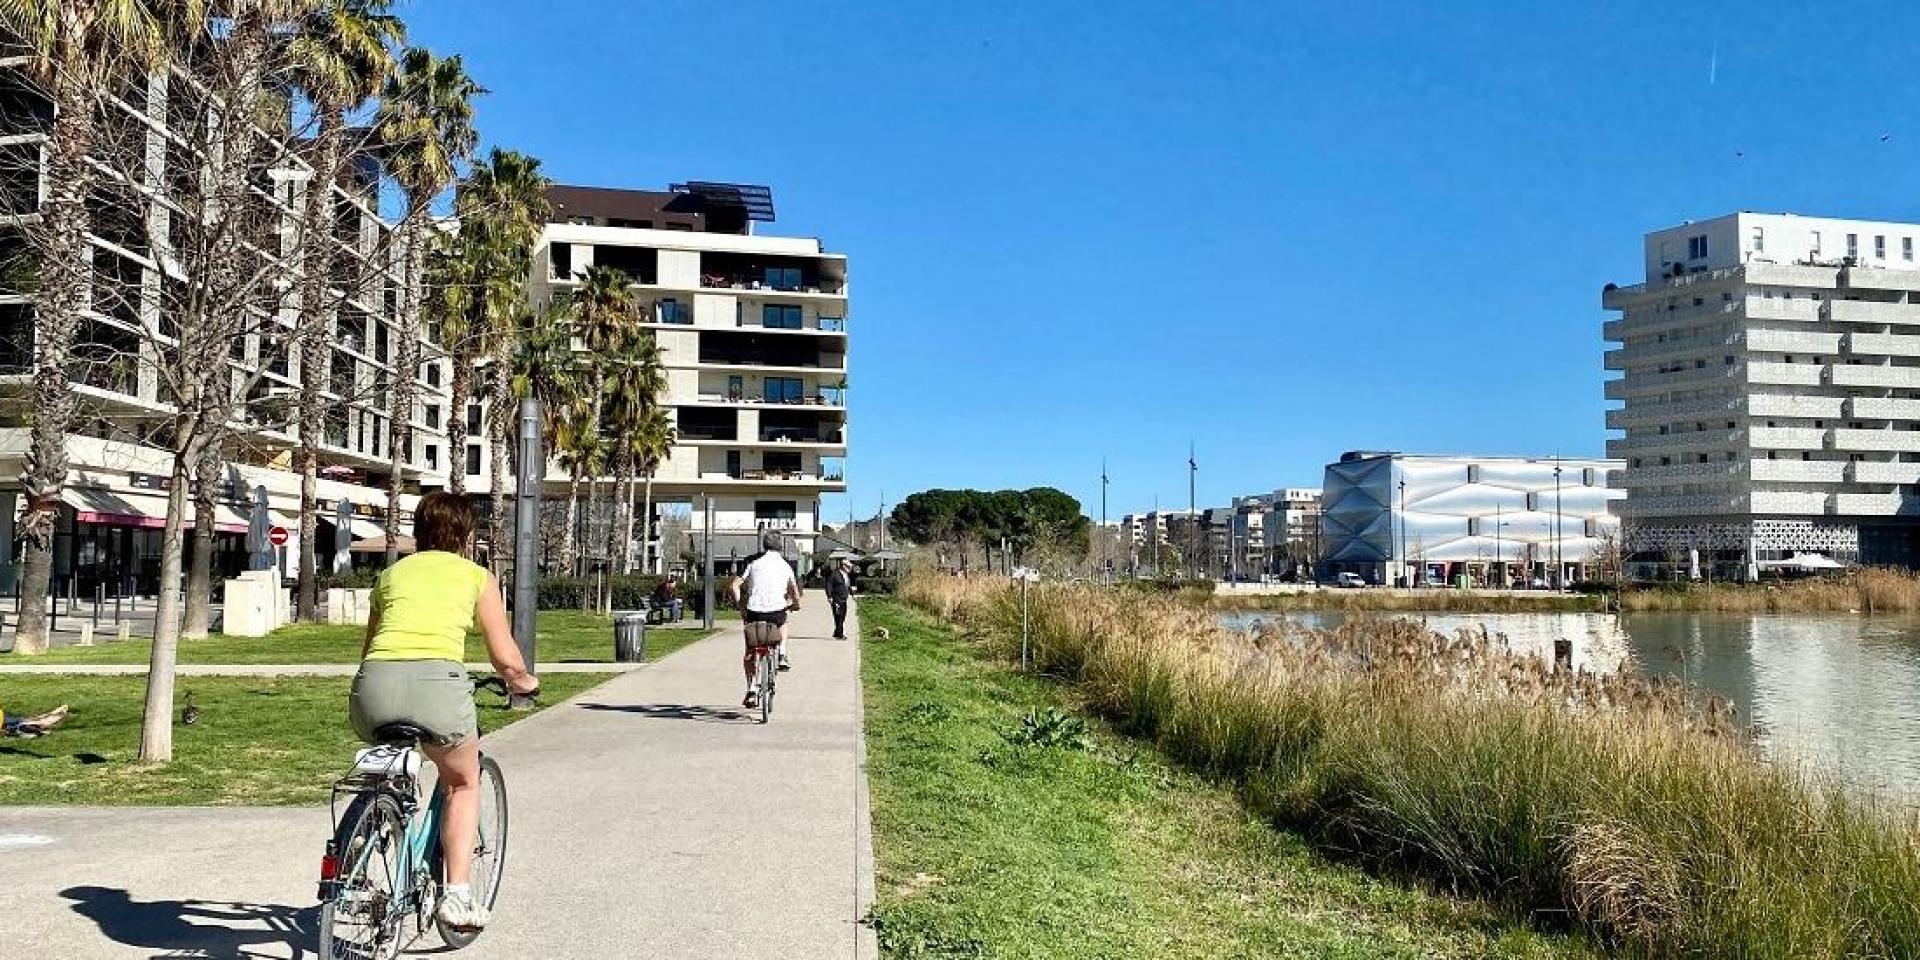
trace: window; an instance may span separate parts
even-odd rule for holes
[[[1914,260],[1914,239],[1910,236],[1902,238],[1902,259],[1909,262]]]
[[[1539,509],[1539,493],[1530,491],[1525,494],[1525,509],[1528,511],[1534,511]]]
[[[1707,255],[1707,237],[1703,235],[1689,238],[1689,260],[1705,259]]]
[[[1822,236],[1820,231],[1814,229],[1810,236],[1810,252],[1813,257],[1818,257],[1822,252]]]
[[[728,376],[727,399],[734,401],[744,401],[744,378],[738,374]]]
[[[769,377],[764,379],[763,396],[764,402],[775,404],[798,404],[803,402],[804,381],[799,378]]]
[[[789,291],[801,289],[802,283],[802,270],[796,267],[767,267],[764,272],[764,279],[765,285],[772,289]]]
[[[1765,252],[1764,228],[1756,225],[1752,230],[1751,250],[1755,253],[1761,253]]]
[[[802,308],[797,305],[775,304],[764,304],[763,309],[762,325],[767,328],[797,330],[802,328]]]
[[[1480,479],[1480,465],[1476,464],[1469,464],[1467,467],[1467,483],[1477,483]]]
[[[1874,256],[1878,259],[1885,259],[1887,255],[1886,237],[1883,235],[1876,235],[1874,239]]]
[[[792,523],[797,517],[797,506],[795,501],[755,501],[755,519],[762,528],[784,529],[794,528]],[[784,527],[778,524],[779,521],[789,521]],[[767,523],[772,520],[776,523]]]
[[[726,454],[726,475],[732,478],[739,478],[742,472],[741,461],[741,452],[737,450],[728,450]]]
[[[1582,470],[1582,485],[1588,487],[1592,487],[1596,485],[1597,475],[1597,468],[1587,467]]]
[[[431,444],[424,446],[425,456],[425,464],[428,469],[438,469],[438,446]]]
[[[1850,258],[1857,258],[1858,254],[1858,235],[1850,233],[1846,235],[1846,256]]]
[[[673,298],[664,298],[658,302],[658,322],[668,324],[675,324],[690,325],[693,321],[688,305]]]
[[[481,465],[482,459],[481,448],[477,445],[470,445],[466,448],[465,471],[467,476],[478,476],[481,472]]]
[[[1468,517],[1468,532],[1469,536],[1477,536],[1481,534],[1482,518],[1478,517]]]
[[[481,436],[483,428],[482,417],[482,407],[478,404],[469,404],[466,413],[466,430],[468,436]]]

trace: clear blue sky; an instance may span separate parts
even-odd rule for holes
[[[532,152],[560,182],[656,188],[681,178],[763,182],[775,188],[779,232],[818,236],[852,259],[851,495],[860,514],[925,486],[1061,486],[1098,512],[1100,460],[1109,462],[1112,516],[1151,504],[1185,505],[1188,438],[1198,449],[1201,504],[1284,485],[1318,485],[1323,464],[1347,448],[1597,456],[1604,446],[1599,287],[1639,279],[1639,237],[1647,230],[1742,209],[1909,220],[1920,218],[1920,68],[1913,56],[1920,5],[1837,6],[1802,2],[1244,2],[726,3],[414,1],[402,7],[419,43],[461,55],[490,93],[478,110],[485,142]]]

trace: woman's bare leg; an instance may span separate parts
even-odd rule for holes
[[[423,745],[423,749],[438,768],[438,785],[444,796],[441,814],[441,842],[446,882],[450,884],[465,884],[469,882],[478,823],[480,764],[479,740],[476,735],[453,747],[438,747]]]

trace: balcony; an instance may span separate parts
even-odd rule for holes
[[[1654,466],[1629,467],[1621,472],[1620,479],[1624,487],[1633,488],[1689,483],[1713,482],[1717,480],[1730,480],[1738,475],[1744,466],[1744,462],[1715,459],[1705,463],[1693,462]]]
[[[1804,418],[1841,418],[1844,399],[1838,397],[1756,394],[1747,399],[1747,412],[1756,417],[1772,416]]]
[[[1870,267],[1856,265],[1844,268],[1841,274],[1842,281],[1847,288],[1920,292],[1920,271]]]
[[[1752,480],[1762,482],[1813,483],[1840,483],[1845,481],[1847,463],[1843,461],[1816,461],[1755,459],[1748,462],[1748,471]]]
[[[789,257],[718,252],[702,254],[700,284],[703,289],[725,289],[790,294],[811,294],[831,296],[845,296],[845,277],[831,274],[832,267],[844,268],[844,264],[805,257]]]
[[[1823,492],[1755,491],[1749,497],[1751,512],[1758,514],[1780,514],[1806,516],[1825,515],[1829,508],[1831,495]]]
[[[845,366],[845,352],[822,349],[834,341],[787,337],[772,334],[705,330],[700,335],[698,362],[704,365],[840,370]]]
[[[1834,289],[1838,286],[1840,270],[1836,267],[1818,266],[1803,264],[1780,264],[1750,261],[1744,267],[1746,282],[1757,285],[1803,287]]]
[[[1620,503],[1619,514],[1624,517],[1710,516],[1745,513],[1748,500],[1744,497],[1713,494],[1688,494],[1665,496],[1629,496]]]
[[[1846,516],[1903,516],[1920,515],[1920,498],[1900,493],[1860,494],[1841,493],[1833,497],[1833,513]]]
[[[1859,429],[1837,428],[1831,431],[1833,449],[1852,452],[1920,452],[1920,430]]]
[[[1826,429],[1810,427],[1777,427],[1753,426],[1747,431],[1753,449],[1796,450],[1820,450],[1825,448],[1827,433]]]
[[[1809,299],[1790,299],[1747,296],[1745,300],[1743,311],[1748,320],[1816,323],[1820,318],[1820,302]]]
[[[1852,333],[1845,336],[1847,348],[1851,353],[1858,355],[1920,357],[1920,336],[1864,333]]]
[[[1836,364],[1826,367],[1829,372],[1827,380],[1831,385],[1845,387],[1864,387],[1888,389],[1920,389],[1920,367],[1912,367],[1846,364]]]
[[[1792,386],[1819,386],[1822,381],[1822,366],[1814,363],[1790,363],[1770,361],[1749,361],[1747,365],[1747,381],[1754,384]]]
[[[1847,464],[1846,482],[1874,484],[1893,484],[1904,485],[1920,483],[1920,462],[1855,461]]]
[[[1912,420],[1920,420],[1920,400],[1908,399],[1855,397],[1846,399],[1846,417],[1857,419]]]
[[[1610,456],[1617,457],[1633,454],[1645,455],[1649,451],[1703,452],[1711,450],[1724,450],[1730,447],[1736,448],[1743,443],[1740,431],[1706,430],[1610,439],[1605,442]]]
[[[1848,300],[1830,300],[1824,302],[1823,312],[1827,319],[1836,322],[1850,322],[1880,324],[1920,324],[1920,304],[1904,304],[1883,302]]]
[[[1749,350],[1795,354],[1833,354],[1840,350],[1842,339],[1841,334],[1763,329],[1754,329],[1747,332],[1745,336],[1746,345]]]
[[[1678,418],[1704,416],[1708,419],[1718,419],[1740,411],[1740,399],[1736,397],[1714,397],[1668,403],[1641,397],[1623,408],[1606,411],[1606,427],[1623,430],[1632,424],[1669,422]],[[1838,416],[1838,406],[1836,402],[1834,415]]]

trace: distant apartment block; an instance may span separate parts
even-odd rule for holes
[[[1624,461],[1622,515],[1635,568],[1642,572],[1699,558],[1707,573],[1724,577],[1748,576],[1767,562],[1810,551],[1845,562],[1914,566],[1920,562],[1920,350],[1920,224],[1743,213],[1651,232],[1643,240],[1644,280],[1627,286],[1606,285],[1602,306],[1619,314],[1604,324],[1606,368],[1622,375],[1605,383],[1605,397],[1621,403],[1606,413],[1609,454]]]
[[[1418,455],[1355,451],[1326,466],[1321,508],[1323,559],[1318,575],[1323,579],[1342,572],[1352,572],[1378,584],[1456,583],[1462,576],[1473,584],[1498,586],[1538,579],[1555,585],[1576,582],[1591,575],[1590,565],[1607,541],[1617,537],[1618,521],[1610,509],[1624,494],[1608,484],[1622,464],[1612,460]]]
[[[1317,488],[1281,488],[1265,498],[1269,506],[1263,525],[1264,551],[1267,573],[1286,576],[1295,574],[1302,563],[1311,563],[1320,556],[1321,536],[1320,526],[1321,490]]]
[[[714,555],[723,569],[756,555],[761,530],[787,532],[801,555],[811,551],[820,526],[820,496],[845,490],[848,402],[847,258],[814,239],[756,234],[753,225],[773,220],[772,194],[765,187],[695,182],[657,191],[554,186],[549,194],[553,213],[535,248],[529,298],[536,306],[568,296],[590,266],[612,267],[626,273],[662,352],[667,374],[666,403],[673,412],[679,440],[654,480],[656,500],[691,504],[694,544],[647,544],[650,568],[704,542],[706,502],[714,505]],[[470,439],[465,467],[482,487],[488,458],[479,452],[483,439]],[[550,490],[565,489],[558,468],[549,477]]]

